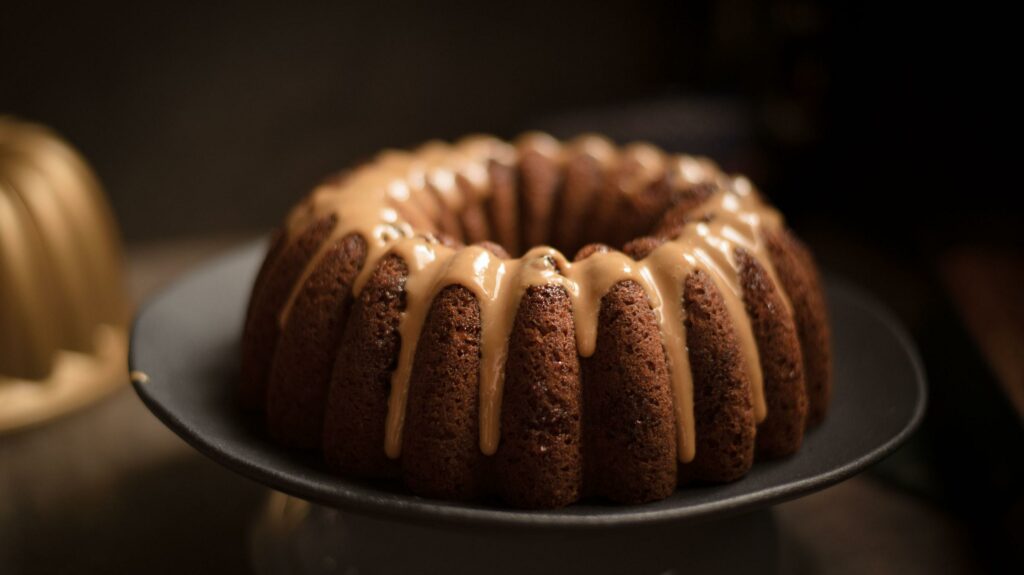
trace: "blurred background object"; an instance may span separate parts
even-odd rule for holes
[[[948,559],[952,570],[1020,571],[1024,563],[1024,304],[1019,296],[1024,276],[1024,216],[1013,139],[1017,108],[1014,18],[987,3],[916,6],[911,3],[723,0],[610,3],[523,0],[508,4],[453,2],[328,3],[281,4],[259,0],[233,6],[183,2],[154,7],[119,1],[101,5],[18,3],[5,7],[0,36],[0,111],[49,124],[83,152],[106,185],[127,243],[133,296],[143,297],[203,256],[264,233],[321,177],[385,148],[482,131],[506,137],[537,127],[564,136],[583,131],[604,132],[618,140],[646,139],[672,150],[709,154],[729,170],[746,172],[778,206],[828,271],[854,279],[887,303],[915,335],[929,376],[931,403],[925,426],[910,444],[865,477],[782,508],[819,569],[830,572],[928,572],[921,557]],[[233,542],[255,490],[182,449],[143,415],[133,399],[120,394],[89,413],[36,432],[0,439],[0,567],[9,541],[21,541],[17,553],[57,572],[62,565],[26,532],[78,538],[88,525],[137,525],[124,518],[143,501],[166,499],[181,489],[197,514],[201,502],[222,501],[233,513],[207,518]],[[104,486],[132,487],[108,517],[101,506],[77,509],[72,528],[49,506],[11,511],[10,495],[32,481],[9,470],[83,430],[96,430],[94,443],[121,473],[75,501],[103,501]],[[227,551],[170,522],[156,531],[171,547],[194,545],[240,570],[241,550]],[[68,488],[82,469],[52,464],[53,492]],[[105,539],[96,531],[79,550],[102,568]],[[151,510],[182,522],[171,504]],[[192,467],[207,487],[189,482]],[[183,555],[166,569],[191,565]]]
[[[128,304],[125,295],[120,246],[115,225],[98,182],[80,156],[46,128],[0,116],[0,432],[39,422],[87,404],[126,380]]]

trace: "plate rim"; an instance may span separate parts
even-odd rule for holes
[[[917,400],[911,415],[899,431],[879,446],[826,472],[748,493],[700,503],[668,508],[646,509],[644,505],[609,505],[607,513],[589,515],[561,513],[564,509],[536,510],[475,506],[376,489],[366,482],[335,478],[344,487],[332,497],[293,479],[290,474],[255,464],[225,448],[218,448],[215,441],[205,437],[148,391],[150,378],[137,363],[139,324],[153,306],[190,280],[260,247],[265,251],[266,239],[245,243],[191,269],[145,300],[132,320],[128,362],[133,387],[144,404],[165,426],[203,455],[248,479],[293,496],[332,508],[363,515],[410,521],[504,528],[535,528],[578,529],[640,526],[737,514],[780,503],[829,487],[853,476],[893,453],[917,430],[923,419],[928,401],[925,369],[913,340],[888,308],[864,291],[845,279],[824,272],[827,300],[839,293],[870,314],[894,336],[913,371]],[[353,486],[368,493],[352,492]]]

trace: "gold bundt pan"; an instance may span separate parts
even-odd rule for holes
[[[127,380],[126,359],[128,306],[124,288],[121,254],[115,224],[96,178],[81,157],[69,146],[46,128],[0,115],[0,432],[44,421],[84,405]]]

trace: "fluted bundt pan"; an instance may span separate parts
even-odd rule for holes
[[[113,219],[95,176],[80,156],[47,128],[0,116],[0,432],[36,423],[80,407],[126,381],[126,326],[128,310],[124,288],[120,248]]]

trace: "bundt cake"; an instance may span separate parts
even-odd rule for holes
[[[452,144],[431,142],[412,152],[387,150],[368,163],[323,183],[293,210],[274,237],[254,286],[243,333],[240,396],[243,405],[259,414],[275,441],[294,448],[321,450],[329,468],[348,478],[399,478],[416,495],[461,500],[495,496],[510,506],[553,509],[592,495],[631,504],[666,498],[682,483],[734,481],[747,473],[756,458],[781,457],[798,451],[805,429],[823,420],[829,401],[831,369],[829,330],[822,291],[812,257],[744,177],[727,176],[709,159],[667,154],[646,143],[617,148],[602,137],[587,135],[566,143],[532,132],[511,143],[476,135]]]

